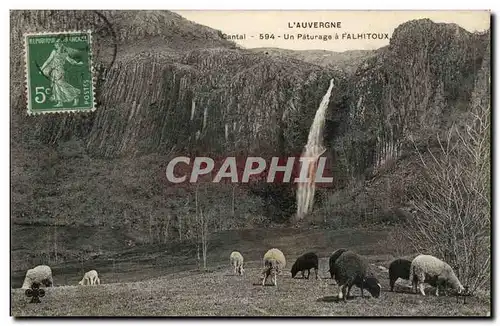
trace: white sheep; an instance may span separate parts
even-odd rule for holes
[[[264,268],[262,273],[263,277],[262,284],[264,286],[268,276],[272,276],[274,286],[277,286],[277,275],[280,274],[286,265],[286,260],[284,254],[278,249],[274,248],[269,250],[268,250],[264,256],[263,260]]]
[[[26,272],[26,275],[21,289],[30,289],[33,283],[37,283],[46,287],[50,287],[53,286],[53,281],[52,272],[50,267],[45,265],[39,265],[31,269]]]
[[[79,285],[91,285],[100,284],[100,279],[99,279],[97,271],[93,270],[92,270],[85,273],[83,278],[79,283]]]
[[[236,251],[233,251],[230,256],[230,263],[231,265],[234,269],[234,274],[238,274],[243,275],[244,271],[243,266],[244,261],[243,257],[240,252]]]
[[[417,293],[417,284],[419,287],[421,294],[425,296],[424,287],[424,283],[430,284],[436,287],[436,296],[439,296],[439,287],[442,285],[450,285],[453,289],[459,293],[465,292],[464,288],[456,276],[450,265],[443,261],[431,255],[418,255],[411,263],[409,279],[412,283],[414,292]]]

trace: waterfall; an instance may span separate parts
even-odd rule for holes
[[[192,121],[194,119],[195,111],[195,102],[193,99],[192,101],[191,113],[190,120]]]
[[[328,108],[330,98],[333,87],[333,79],[331,79],[329,87],[319,106],[312,124],[310,130],[307,143],[304,148],[301,160],[303,165],[307,165],[308,176],[309,180],[306,182],[299,182],[297,190],[297,218],[301,219],[312,210],[314,200],[315,188],[316,165],[319,158],[326,150],[323,145],[323,135],[326,109]]]
[[[207,121],[208,113],[208,107],[205,107],[204,110],[203,121],[203,125],[202,130],[205,130],[206,125]]]

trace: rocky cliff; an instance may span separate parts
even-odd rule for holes
[[[12,16],[12,91],[13,115],[24,115],[22,86],[23,74],[21,56],[13,55],[22,49],[22,32],[37,30],[94,29],[107,31],[94,38],[96,65],[99,69],[97,96],[99,110],[92,114],[70,116],[64,115],[23,118],[18,129],[27,126],[24,134],[36,134],[36,139],[53,143],[76,136],[84,141],[90,155],[104,157],[130,156],[166,152],[173,148],[179,151],[189,152],[199,147],[211,152],[226,153],[242,147],[255,152],[262,151],[263,143],[271,150],[286,145],[277,143],[281,132],[287,134],[286,127],[278,128],[294,110],[313,115],[322,93],[327,88],[329,78],[336,77],[340,86],[344,78],[331,71],[299,60],[270,58],[265,55],[235,49],[232,43],[223,40],[217,31],[193,24],[170,12],[105,12],[98,15],[91,12],[14,12]],[[70,25],[75,19],[80,23],[75,26]]]
[[[453,121],[458,121],[463,113],[468,110],[473,89],[484,58],[488,57],[489,34],[473,34],[455,25],[437,24],[427,19],[406,22],[395,29],[388,47],[381,49],[376,56],[368,59],[360,65],[355,74],[348,82],[349,101],[350,105],[345,138],[337,139],[355,151],[348,150],[350,165],[358,175],[367,169],[378,169],[390,160],[396,160],[404,154],[410,153],[416,144],[425,144],[439,132],[446,129]]]
[[[388,46],[368,55],[346,71],[338,68],[332,63],[315,63],[294,55],[269,55],[264,52],[239,49],[222,38],[221,32],[187,21],[178,15],[165,11],[144,12],[126,11],[11,11],[11,92],[12,220],[18,223],[25,223],[108,224],[118,225],[132,232],[135,225],[168,215],[167,231],[182,233],[180,225],[169,227],[170,219],[179,221],[192,194],[168,190],[163,183],[165,163],[172,154],[231,155],[235,154],[286,155],[301,153],[312,119],[331,78],[335,81],[326,124],[326,141],[338,189],[378,174],[387,163],[411,155],[413,144],[427,144],[429,137],[460,117],[468,108],[477,78],[489,55],[489,33],[473,34],[453,25],[437,24],[429,20],[410,21],[397,27]],[[23,33],[30,31],[89,29],[94,31],[94,53],[97,73],[97,110],[89,114],[26,116],[23,67]],[[220,221],[220,228],[250,223],[255,216],[269,217],[283,210],[273,197],[289,205],[293,203],[280,196],[261,196],[257,199],[247,192],[236,192],[237,206],[234,189],[214,191],[219,194],[218,207],[232,207],[232,212],[218,211],[222,217],[239,215],[241,219],[233,224]]]

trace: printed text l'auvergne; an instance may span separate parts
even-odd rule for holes
[[[319,29],[324,28],[334,28],[338,29],[342,28],[342,26],[341,22],[325,21],[316,21],[308,22],[293,21],[289,22],[288,23],[288,28],[295,29],[300,29],[315,28]]]

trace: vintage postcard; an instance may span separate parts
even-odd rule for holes
[[[491,12],[486,11],[324,11],[14,10],[10,11],[11,231],[10,291],[12,316],[187,317],[287,317],[493,317],[491,278]]]

